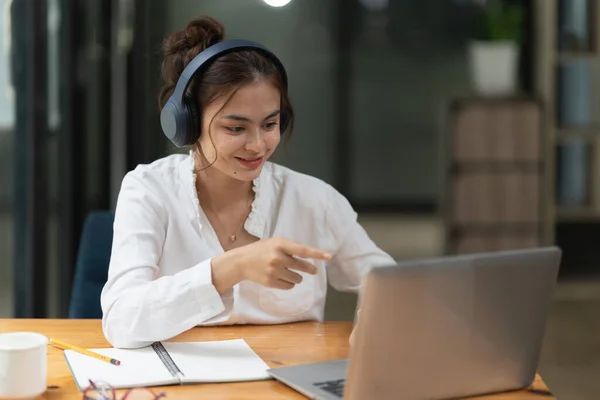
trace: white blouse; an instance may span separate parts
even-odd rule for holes
[[[102,326],[107,340],[115,347],[129,348],[146,346],[155,341],[165,340],[198,325],[253,324],[274,324],[305,320],[323,320],[327,282],[340,291],[358,292],[362,279],[371,267],[393,263],[392,258],[373,243],[357,221],[357,215],[345,197],[325,182],[272,163],[266,163],[260,175],[253,183],[255,198],[244,226],[249,233],[261,239],[279,236],[330,252],[333,258],[329,261],[311,260],[319,269],[316,275],[303,274],[303,281],[290,290],[267,288],[251,281],[242,281],[226,294],[220,296],[212,283],[211,259],[224,252],[199,202],[195,187],[194,161],[191,155],[175,154],[138,167],[127,174],[123,180],[117,203],[114,225],[114,236],[108,278],[101,295],[103,315]]]

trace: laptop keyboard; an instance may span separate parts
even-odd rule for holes
[[[313,384],[323,390],[333,394],[341,398],[343,397],[343,393],[344,389],[345,379],[340,379],[338,380],[326,381]]]

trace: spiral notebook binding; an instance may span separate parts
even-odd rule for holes
[[[171,373],[175,377],[181,378],[185,376],[178,367],[173,360],[166,349],[164,347],[161,342],[154,342],[151,346],[154,350],[163,363]]]

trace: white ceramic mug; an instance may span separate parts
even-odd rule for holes
[[[37,398],[47,390],[47,350],[48,338],[41,334],[30,332],[13,332],[0,334],[0,399],[30,399]]]

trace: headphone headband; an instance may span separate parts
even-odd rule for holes
[[[163,132],[177,147],[181,147],[192,144],[196,141],[200,133],[198,125],[194,126],[194,115],[198,110],[190,110],[189,107],[194,105],[186,104],[186,92],[194,76],[204,70],[211,61],[229,52],[247,49],[260,51],[275,63],[282,76],[284,83],[287,88],[287,75],[283,64],[273,53],[263,46],[257,43],[245,40],[227,40],[215,44],[205,49],[190,61],[181,74],[179,78],[174,91],[161,111],[160,120]]]

